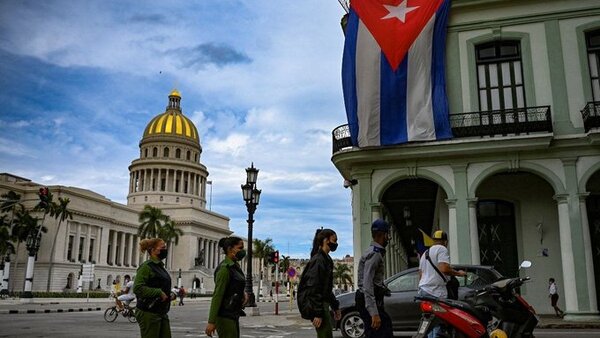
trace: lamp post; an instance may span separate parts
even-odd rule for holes
[[[249,296],[247,307],[257,307],[253,291],[252,270],[253,244],[253,240],[252,235],[254,219],[253,216],[260,199],[261,190],[258,190],[256,186],[257,177],[259,170],[254,167],[252,162],[251,168],[246,168],[247,177],[246,184],[242,185],[241,186],[243,196],[248,212],[248,244],[249,248],[247,257],[247,267],[245,291]]]
[[[26,246],[28,253],[28,260],[27,265],[25,282],[24,291],[22,298],[33,298],[32,292],[32,287],[34,267],[35,257],[39,249],[41,241],[41,231],[35,231],[31,231],[28,236],[26,240]],[[39,229],[41,230],[41,224]]]

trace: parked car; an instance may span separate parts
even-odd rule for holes
[[[417,294],[419,279],[418,268],[413,268],[402,271],[384,281],[391,292],[391,296],[385,298],[385,309],[391,318],[394,331],[413,331],[418,328],[421,317],[419,303],[415,302],[414,298]],[[355,304],[355,291],[337,296],[342,314],[342,319],[336,323],[335,329],[340,329],[343,336],[347,338],[359,338],[364,337],[364,323],[360,317]],[[482,288],[504,277],[490,266],[460,265],[452,265],[455,269],[467,271],[467,276],[458,277],[460,283],[459,292],[459,299],[463,299],[469,291]]]

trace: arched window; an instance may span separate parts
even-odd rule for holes
[[[163,153],[163,157],[169,157],[169,148],[167,147],[165,147]]]
[[[154,147],[153,150],[153,157],[157,157],[158,155],[158,151],[157,147]]]
[[[148,156],[148,150],[146,147],[145,152],[145,153],[144,157],[147,158]]]
[[[600,29],[599,29],[586,33],[586,43],[588,56],[589,70],[591,82],[592,92],[593,101],[600,101]]]
[[[481,44],[476,47],[476,53],[478,84],[479,102],[481,112],[482,111],[512,109],[526,107],[526,103],[523,78],[520,42],[512,40],[506,41],[497,41]]]
[[[195,154],[194,156],[195,160],[194,160],[197,164],[198,160],[198,154]]]
[[[178,147],[176,150],[176,157],[177,159],[181,158],[181,151]]]
[[[188,150],[187,152],[186,159],[189,161],[191,158],[191,152]]]

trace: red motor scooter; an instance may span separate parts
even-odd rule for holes
[[[502,279],[480,290],[475,291],[466,297],[465,301],[461,301],[431,297],[414,297],[421,302],[422,318],[417,334],[413,338],[425,338],[435,326],[442,325],[442,331],[437,337],[471,337],[475,338],[486,337],[500,338],[513,337],[533,337],[533,332],[539,320],[532,306],[527,303],[516,291],[529,277],[522,278]]]

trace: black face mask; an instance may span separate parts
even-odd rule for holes
[[[246,255],[246,250],[244,249],[242,249],[236,253],[235,256],[236,260],[239,261],[243,259]]]
[[[338,243],[329,242],[328,245],[329,247],[331,252],[337,251],[336,250],[338,246]]]
[[[161,249],[159,255],[158,253],[158,258],[161,260],[165,259],[167,257],[168,253],[168,249]]]

